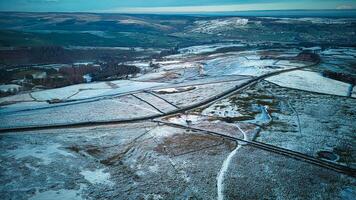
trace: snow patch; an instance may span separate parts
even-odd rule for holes
[[[144,196],[144,200],[160,200],[164,199],[161,195],[157,194],[145,194]]]
[[[111,185],[115,184],[113,182],[109,180],[110,178],[110,173],[106,173],[105,174],[104,169],[98,169],[94,171],[81,171],[80,174],[83,175],[85,179],[89,181],[90,183],[95,184],[100,184]]]
[[[32,93],[32,96],[37,99],[44,101],[54,99],[63,99],[80,100],[88,98],[92,98],[102,96],[108,96],[113,95],[145,89],[151,87],[155,86],[162,85],[162,83],[150,82],[141,82],[125,80],[111,81],[111,82],[119,87],[113,88],[104,82],[100,82],[87,84],[79,84],[60,88],[54,89],[45,90]]]
[[[37,146],[31,145],[26,145],[19,147],[16,149],[7,151],[5,155],[9,156],[13,156],[15,159],[19,159],[27,157],[34,157],[42,160],[42,163],[46,165],[52,162],[52,160],[57,159],[53,156],[57,154],[59,154],[64,156],[68,156],[75,157],[75,156],[68,152],[59,148],[62,146],[59,144],[50,144],[46,146],[42,146],[36,145]]]
[[[208,45],[200,45],[188,47],[180,49],[179,50],[180,53],[181,54],[172,56],[173,57],[192,54],[193,55],[201,54],[205,53],[209,53],[214,52],[219,49],[229,47],[242,47],[246,45],[242,44],[224,43],[216,43],[218,44]]]
[[[324,77],[318,73],[309,71],[296,70],[294,71],[288,72],[267,78],[266,80],[281,86],[308,91],[341,96],[347,96],[350,84],[339,81]]]
[[[238,107],[237,105],[233,105],[226,100],[224,100],[222,101],[214,104],[210,106],[202,111],[202,115],[208,116],[223,117],[227,117],[231,118],[243,116],[238,111]]]
[[[240,28],[246,26],[250,20],[242,18],[234,17],[232,18],[217,19],[211,20],[204,20],[196,21],[195,23],[196,27],[192,30],[192,32],[203,33],[211,34],[223,32],[223,31],[232,30],[236,28]]]
[[[207,118],[199,115],[186,115],[182,114],[174,117],[168,118],[167,120],[172,123],[186,125],[197,124],[199,120],[200,121]]]
[[[260,76],[267,73],[288,68],[289,66],[284,66],[277,64],[278,60],[267,59],[263,60],[249,60],[242,56],[238,56],[234,55],[236,56],[220,57],[214,59],[208,60],[204,68],[206,74],[211,76],[234,75],[241,75]],[[293,63],[292,66],[297,65]],[[299,63],[298,66],[302,66]]]
[[[14,84],[3,84],[5,85],[0,85],[0,91],[3,92],[8,92],[12,93],[17,92],[22,88],[22,86]]]
[[[37,193],[36,191],[36,194],[32,197],[28,199],[32,200],[61,200],[65,199],[72,200],[80,200],[84,199],[81,196],[82,190],[86,187],[82,185],[81,185],[79,190],[67,190],[63,189],[57,190],[51,190],[43,192]]]

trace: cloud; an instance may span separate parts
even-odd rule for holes
[[[351,5],[340,5],[335,8],[337,9],[353,9],[353,6]]]

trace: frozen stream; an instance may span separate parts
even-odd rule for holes
[[[223,200],[224,198],[224,193],[223,195],[224,189],[224,183],[223,183],[225,175],[227,171],[232,158],[242,146],[242,144],[238,143],[237,147],[232,151],[224,161],[222,166],[219,172],[217,179],[217,180],[218,200]],[[243,139],[246,140],[247,138],[247,136],[245,132],[240,128],[238,124],[236,124],[237,127],[243,135]]]

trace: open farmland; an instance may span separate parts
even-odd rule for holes
[[[350,36],[355,30],[355,19],[289,18],[195,16],[75,14],[65,13],[2,13],[0,51],[3,93],[0,99],[0,195],[2,199],[216,199],[328,199],[349,200],[356,198],[356,138],[355,38]],[[313,27],[302,35],[300,27]],[[340,26],[345,34],[339,34]],[[17,60],[18,55],[24,59]]]

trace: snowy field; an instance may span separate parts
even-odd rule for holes
[[[336,199],[349,196],[355,191],[348,189],[356,183],[352,178],[318,166],[259,149],[255,147],[201,131],[167,126],[163,122],[169,122],[203,130],[214,131],[223,135],[251,141],[258,141],[293,150],[312,156],[320,150],[329,150],[335,147],[347,152],[342,144],[352,147],[352,120],[346,121],[344,117],[348,113],[353,118],[354,99],[312,93],[319,93],[346,96],[351,85],[327,78],[316,72],[299,70],[280,74],[253,84],[226,98],[216,100],[216,96],[243,84],[255,77],[281,70],[307,66],[312,63],[298,61],[291,58],[301,53],[296,49],[283,49],[239,51],[206,55],[221,48],[234,46],[216,44],[185,48],[175,57],[168,57],[153,61],[160,66],[153,68],[144,59],[128,63],[148,70],[133,79],[82,84],[0,98],[0,129],[32,126],[63,125],[87,122],[127,120],[151,116],[154,120],[143,120],[138,123],[129,123],[73,128],[66,128],[2,134],[0,140],[0,169],[4,178],[0,180],[0,195],[8,199],[187,199],[295,199],[296,195],[312,200],[317,195],[322,199]],[[209,104],[172,115],[161,115],[186,106],[198,105],[207,100],[211,100]],[[345,55],[341,51],[324,52],[326,56],[338,54],[337,60]],[[345,156],[342,162],[353,164],[352,156]],[[296,183],[308,184],[308,187],[288,187]],[[50,104],[46,100],[58,100],[58,103]],[[276,184],[280,190],[275,192]],[[272,194],[265,196],[267,190]],[[262,180],[264,184],[255,184]]]
[[[112,84],[116,85],[116,87],[111,86],[105,82],[101,82],[88,84],[81,84],[69,86],[61,88],[40,91],[31,93],[35,99],[42,101],[54,99],[67,100],[65,99],[73,100],[77,100],[102,96],[108,96],[113,95],[135,91],[145,89],[156,86],[163,85],[162,83],[148,82],[140,82],[125,80],[120,80],[116,81],[111,81]]]
[[[256,59],[249,59],[243,56],[238,56],[234,56],[220,57],[216,58],[206,61],[206,65],[204,67],[206,75],[212,76],[233,75],[242,75],[255,76],[259,76],[276,71],[281,70],[288,69],[288,68],[305,66],[305,64],[301,62],[291,62],[287,60],[282,60],[266,59],[262,60]]]
[[[230,89],[247,81],[249,79],[243,79],[243,80],[227,82],[218,83],[201,85],[195,87],[195,89],[184,91],[177,93],[173,93],[159,94],[161,97],[171,102],[176,105],[181,107],[191,105],[208,99],[213,97],[218,94],[222,93],[225,91]]]
[[[206,20],[196,21],[195,23],[195,27],[191,30],[192,32],[203,33],[211,34],[219,32],[227,31],[228,30],[232,30],[235,28],[242,28],[248,24],[249,20],[244,18],[233,17],[231,18],[220,19],[210,20]]]
[[[20,94],[4,97],[0,98],[0,104],[14,103],[19,102],[23,102],[32,101],[34,100],[30,95],[29,93],[22,93],[24,94]]]
[[[58,124],[64,124],[99,121],[118,120],[130,119],[138,117],[150,116],[160,114],[156,109],[144,102],[132,96],[124,96],[117,98],[100,100],[92,102],[69,105],[65,105],[56,107],[50,107],[45,109],[24,111],[12,113],[1,113],[0,122],[0,128],[18,127],[25,126],[38,126]]]
[[[281,23],[294,24],[300,22],[306,23],[321,24],[348,24],[354,21],[346,18],[339,18],[335,19],[331,18],[312,18],[308,17],[298,18],[283,18],[267,17],[263,17],[261,18],[269,19],[273,19],[277,20],[273,22]]]
[[[356,57],[356,48],[330,48],[325,50],[320,53],[322,56],[335,58],[344,59],[355,59]]]
[[[207,45],[203,45],[195,46],[179,49],[180,54],[185,55],[195,54],[196,55],[205,53],[209,53],[217,51],[219,49],[229,47],[242,47],[246,45],[242,44],[226,43],[224,43],[226,44],[222,43],[221,44]]]
[[[350,84],[339,81],[324,77],[318,73],[309,71],[295,70],[297,71],[293,71],[284,73],[265,79],[268,81],[284,87],[286,87],[319,93],[336,95],[341,96],[347,96],[348,91],[350,86]]]
[[[50,107],[61,104],[67,104],[73,101],[83,101],[82,103],[104,97],[109,97],[144,90],[152,90],[156,89],[173,88],[175,94],[170,95],[165,94],[170,101],[178,103],[180,105],[185,105],[205,99],[213,94],[220,93],[232,86],[228,82],[241,80],[250,76],[258,76],[279,70],[303,66],[307,63],[295,61],[272,59],[261,59],[261,55],[275,54],[279,56],[295,56],[299,51],[295,49],[280,49],[272,51],[265,50],[261,51],[251,50],[252,51],[231,52],[206,55],[200,55],[206,52],[213,52],[221,48],[226,47],[243,46],[242,44],[224,43],[218,43],[218,44],[195,46],[180,49],[180,53],[173,58],[168,57],[153,62],[160,67],[156,69],[150,69],[148,61],[142,60],[133,61],[126,63],[138,66],[148,70],[147,73],[142,74],[137,77],[130,80],[122,80],[72,85],[60,88],[37,91],[0,98],[1,107],[0,113],[4,113],[16,111],[27,110],[46,107]],[[190,91],[186,91],[181,87],[187,87],[213,83],[226,82],[221,84],[201,86]],[[49,104],[45,101],[52,101],[60,103],[58,104]],[[211,88],[211,93],[202,88]],[[170,105],[166,107],[170,110]]]

